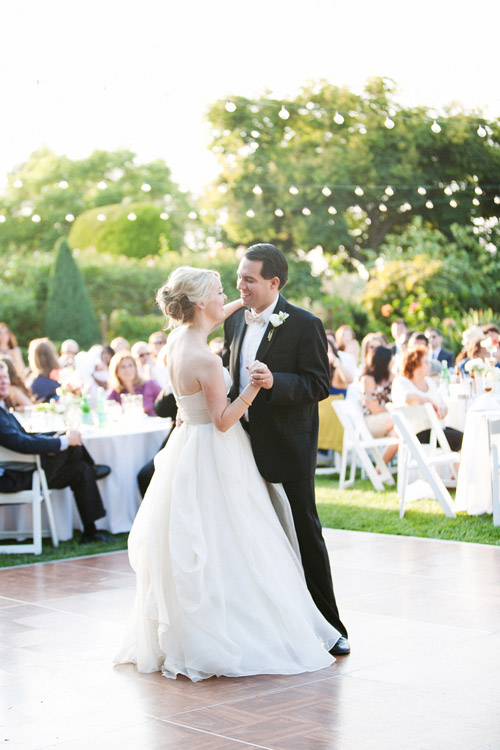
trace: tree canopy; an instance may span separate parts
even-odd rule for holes
[[[262,97],[251,101],[237,96],[228,101],[218,101],[209,109],[208,118],[213,128],[211,149],[219,157],[221,172],[217,184],[207,193],[206,208],[219,220],[221,239],[244,244],[260,238],[275,242],[286,251],[298,248],[308,250],[320,244],[326,252],[366,261],[370,250],[377,253],[386,235],[403,230],[415,216],[421,216],[428,225],[451,237],[452,224],[469,225],[474,220],[500,216],[500,122],[488,122],[476,113],[468,114],[450,107],[441,117],[426,107],[404,107],[396,101],[395,87],[388,79],[371,79],[361,96],[324,82],[305,87],[295,98],[285,102]]]
[[[147,203],[156,207],[159,221],[161,212],[166,217],[163,222],[171,249],[179,249],[183,242],[186,218],[190,209],[189,198],[173,183],[169,167],[160,159],[142,165],[136,164],[136,155],[130,150],[108,151],[96,150],[87,158],[74,160],[58,155],[45,147],[33,152],[26,162],[10,174],[4,193],[0,198],[0,252],[32,252],[36,250],[51,250],[59,237],[68,235],[74,220],[87,210],[116,204]]]

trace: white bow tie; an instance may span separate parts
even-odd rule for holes
[[[265,320],[262,315],[257,313],[252,310],[247,309],[245,312],[245,321],[247,325],[254,323],[256,323],[262,326],[265,325]]]

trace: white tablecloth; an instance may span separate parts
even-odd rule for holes
[[[477,515],[492,512],[491,471],[488,429],[488,417],[500,417],[500,400],[491,395],[484,395],[475,399],[467,412],[455,500],[457,510],[467,511],[469,515]]]
[[[161,446],[171,426],[171,419],[145,417],[133,422],[125,419],[102,428],[81,428],[84,444],[96,463],[109,465],[112,470],[110,475],[98,482],[106,514],[104,518],[96,522],[97,527],[113,533],[128,532],[131,527],[141,500],[137,482],[137,472],[154,456]],[[74,528],[82,529],[71,489],[51,490],[52,503],[59,537],[63,541],[72,538]],[[25,513],[32,510],[24,506],[0,508],[0,528],[4,530],[26,527]],[[43,513],[44,528],[48,528],[45,513]]]

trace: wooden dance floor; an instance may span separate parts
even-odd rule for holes
[[[250,747],[286,750],[500,750],[500,548],[344,531],[325,530],[341,612],[350,632],[352,654],[320,672],[289,677],[265,676],[235,679],[213,679],[195,684],[181,677],[175,681],[156,675],[140,675],[129,665],[114,667],[112,661],[132,599],[134,581],[125,552],[0,570],[0,691],[0,746],[25,750],[56,747],[66,750],[95,750],[177,748],[184,750],[243,750]]]

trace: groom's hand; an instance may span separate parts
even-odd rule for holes
[[[250,376],[250,383],[255,386],[266,389],[272,389],[274,381],[273,376],[267,365],[256,360],[248,367]]]

